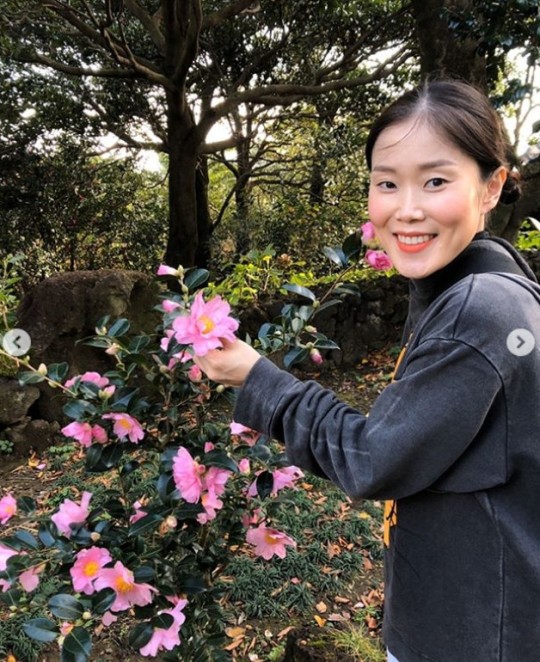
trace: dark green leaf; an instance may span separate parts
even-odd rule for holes
[[[222,451],[216,450],[212,450],[204,455],[204,464],[208,466],[212,466],[228,470],[234,473],[238,473],[238,466],[236,462],[225,453]]]
[[[129,331],[130,323],[127,319],[121,318],[116,321],[108,330],[108,336],[114,338],[119,337],[123,335]]]
[[[25,530],[19,530],[13,536],[16,540],[20,542],[19,549],[38,549],[39,545],[35,537],[29,532]]]
[[[0,602],[7,605],[12,606],[17,606],[19,603],[22,596],[22,591],[18,589],[11,589],[5,592],[0,593]]]
[[[342,300],[338,299],[334,299],[323,302],[315,311],[314,314],[315,315],[319,314],[322,311],[326,309],[334,306],[338,304],[342,304],[343,302]]]
[[[309,352],[306,348],[296,347],[288,352],[285,356],[283,360],[284,368],[288,369],[294,365],[299,363],[305,360],[309,356]]]
[[[348,259],[357,254],[362,250],[363,246],[361,239],[361,234],[359,231],[348,236],[344,241],[342,245],[342,250],[348,261]]]
[[[149,514],[138,520],[131,525],[129,529],[128,536],[133,537],[145,533],[154,529],[163,521],[163,517],[155,513],[149,513]]]
[[[342,267],[347,266],[347,259],[341,248],[324,247],[323,252],[329,259],[338,265]]]
[[[60,363],[53,363],[48,366],[48,377],[52,380],[61,383],[65,380],[69,370],[69,365],[65,362]]]
[[[27,515],[30,514],[36,510],[36,501],[32,498],[28,496],[22,496],[17,499],[17,507],[20,512]]]
[[[314,344],[317,349],[340,349],[338,345],[334,342],[328,339],[323,339],[319,340],[316,340]]]
[[[56,527],[53,522],[49,521],[45,521],[40,525],[38,533],[38,537],[45,547],[52,547],[57,540],[57,535],[58,531]]]
[[[150,623],[148,622],[139,624],[132,629],[129,634],[128,639],[130,646],[134,649],[138,650],[146,645],[150,640],[153,634],[153,629]]]
[[[58,628],[54,622],[45,618],[35,618],[23,624],[23,630],[28,637],[41,642],[51,642],[55,640],[59,634]]]
[[[73,621],[81,617],[84,612],[84,606],[75,598],[68,594],[57,594],[50,599],[48,604],[52,614],[59,618],[70,621]]]
[[[193,577],[188,577],[183,580],[180,580],[179,585],[180,591],[189,594],[196,594],[207,591],[207,588],[204,580],[202,577],[198,577],[192,576]]]
[[[152,581],[155,577],[155,572],[153,568],[149,566],[141,566],[133,570],[134,577],[137,583],[147,583]]]
[[[97,614],[102,614],[106,612],[116,599],[116,592],[111,588],[107,587],[92,595],[91,603],[92,607],[91,611]]]
[[[187,272],[184,279],[184,284],[188,287],[191,292],[197,289],[207,281],[209,276],[209,272],[205,269],[200,269],[196,268]]]
[[[103,446],[99,444],[94,444],[87,450],[86,459],[86,469],[91,472],[104,472],[118,465],[123,454],[123,446],[119,443],[115,443],[107,446]]]
[[[267,471],[263,471],[257,476],[256,483],[257,493],[260,498],[263,499],[267,498],[271,494],[274,485],[274,481],[272,473]]]
[[[169,629],[174,623],[174,617],[170,614],[163,613],[156,616],[151,620],[151,624],[153,628]]]
[[[62,662],[87,662],[92,646],[90,634],[85,628],[78,626],[73,629],[65,638],[62,649]]]
[[[130,352],[134,353],[138,353],[143,349],[147,347],[150,342],[150,338],[144,335],[140,335],[132,339],[131,340],[128,348]]]
[[[27,385],[32,384],[43,382],[45,378],[44,376],[33,372],[26,371],[18,374],[18,378],[19,384],[23,385]]]
[[[312,291],[305,287],[290,283],[286,283],[288,284],[283,285],[283,289],[296,294],[300,295],[309,299],[312,301],[316,301],[316,295]]]
[[[136,470],[140,467],[140,463],[137,461],[133,460],[128,462],[121,467],[120,474],[123,476],[127,476]]]
[[[80,420],[87,416],[95,415],[98,411],[94,405],[83,400],[73,400],[66,403],[63,408],[63,412],[69,419]]]

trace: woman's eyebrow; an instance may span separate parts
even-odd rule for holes
[[[421,170],[428,170],[440,167],[449,166],[456,166],[457,164],[455,161],[446,159],[440,159],[432,161],[420,164],[416,167]],[[372,166],[372,171],[385,172],[395,173],[396,169],[392,167],[382,164]]]

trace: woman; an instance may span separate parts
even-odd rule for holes
[[[507,243],[490,237],[485,230],[487,216],[499,201],[515,201],[520,191],[511,168],[510,149],[501,121],[483,94],[458,81],[432,81],[406,94],[388,108],[375,123],[367,140],[366,155],[370,173],[369,214],[379,240],[400,273],[411,279],[411,302],[405,333],[407,348],[393,381],[378,398],[367,418],[312,381],[302,382],[276,367],[239,339],[197,360],[201,368],[215,381],[239,387],[234,420],[285,442],[289,462],[332,480],[353,498],[388,499],[384,634],[390,660],[402,662],[536,662],[540,648],[537,601],[540,588],[540,288],[526,263]]]

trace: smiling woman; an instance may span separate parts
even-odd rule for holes
[[[535,604],[540,590],[540,482],[540,451],[538,445],[540,386],[540,288],[528,266],[512,246],[485,231],[487,216],[499,201],[513,201],[520,192],[509,167],[513,160],[501,121],[481,92],[459,81],[431,81],[399,98],[375,123],[367,140],[366,155],[371,174],[369,208],[374,231],[400,273],[410,278],[411,292],[404,347],[393,381],[377,399],[368,416],[355,410],[313,381],[302,382],[281,370],[242,341],[227,342],[220,351],[211,350],[197,361],[213,380],[240,387],[233,420],[285,443],[289,462],[331,480],[354,499],[383,499],[387,501],[384,636],[391,662],[457,662],[536,662],[540,641]]]

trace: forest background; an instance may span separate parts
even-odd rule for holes
[[[0,249],[4,256],[19,251],[26,256],[23,285],[28,286],[57,271],[108,268],[136,269],[152,273],[161,260],[172,265],[210,267],[218,279],[251,250],[262,251],[268,246],[319,273],[326,267],[320,248],[339,242],[366,221],[367,175],[363,158],[363,143],[371,120],[400,92],[430,75],[454,75],[483,87],[506,118],[527,191],[520,204],[499,213],[494,230],[514,242],[526,217],[540,218],[538,139],[538,61],[540,33],[538,7],[534,0],[477,1],[465,0],[259,0],[99,0],[6,0],[0,13]]]

